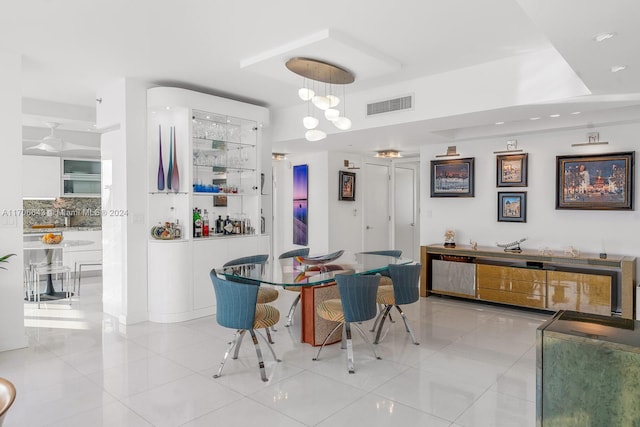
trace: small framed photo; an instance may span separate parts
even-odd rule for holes
[[[346,201],[355,201],[356,181],[356,174],[351,172],[339,171],[339,200]]]
[[[431,183],[431,197],[474,197],[474,158],[464,158],[462,159],[436,160],[431,160],[431,169],[430,173]]]
[[[498,222],[526,222],[526,192],[498,192],[498,216],[497,218]]]
[[[527,185],[528,153],[524,153],[522,154],[514,154],[500,155],[496,156],[497,164],[497,187],[526,187]]]
[[[223,207],[227,206],[227,196],[225,195],[217,195],[215,196],[214,197],[214,207]]]
[[[603,210],[633,210],[634,180],[634,162],[635,152],[614,153],[564,156],[556,156],[556,209]]]

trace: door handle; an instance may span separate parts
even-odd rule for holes
[[[368,225],[366,227],[367,230],[372,229],[374,228]]]
[[[415,226],[415,223],[410,223],[410,225],[411,227]]]

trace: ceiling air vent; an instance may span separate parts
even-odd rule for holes
[[[391,112],[405,110],[409,110],[413,109],[413,95],[405,96],[386,100],[367,104],[367,116],[371,116]]]

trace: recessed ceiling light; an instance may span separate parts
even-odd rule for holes
[[[580,111],[576,111],[571,113],[573,115],[577,115],[582,113]]]
[[[560,116],[560,114],[552,114],[550,115],[549,116],[549,117],[554,118],[556,118]]]
[[[500,121],[499,122],[495,122],[495,125],[501,125],[505,123],[506,122]]]
[[[625,65],[615,65],[610,68],[610,71],[613,73],[615,73],[626,69],[628,67]]]
[[[535,120],[539,120],[541,118],[539,117],[533,117],[529,119],[533,121]]]
[[[593,40],[597,42],[602,42],[606,40],[610,39],[617,35],[617,33],[613,32],[602,32],[604,33],[600,33],[593,36]]]

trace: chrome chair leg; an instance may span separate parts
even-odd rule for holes
[[[393,306],[387,305],[385,308],[383,316],[377,330],[376,337],[374,341],[374,344],[378,344],[380,340],[380,338],[384,323],[392,307]]]
[[[289,312],[287,316],[287,322],[284,327],[289,327],[293,325],[293,321],[295,310],[301,298],[302,297],[299,293],[291,306]]]
[[[246,330],[242,330],[240,331],[239,332],[239,336],[237,341],[233,358],[234,360],[238,358],[238,356],[242,341],[244,337]]]
[[[257,337],[253,329],[249,331],[253,341],[258,359],[258,362],[261,375],[261,378],[263,382],[267,382],[268,380],[267,375],[266,377],[265,365],[263,359],[262,354]]]
[[[240,336],[241,332],[239,329],[234,335],[234,337],[232,341],[226,351],[223,359],[221,363],[219,368],[218,373],[213,375],[213,378],[219,378],[221,375],[226,361],[233,348],[236,344],[239,336]]]
[[[404,322],[406,331],[409,333],[414,345],[419,345],[420,343],[416,340],[412,330],[407,320],[406,316],[402,310],[400,306],[396,305],[395,307],[399,312]]]
[[[373,352],[375,358],[379,360],[382,358],[377,355],[375,348],[371,343],[362,329],[356,325],[353,325],[359,333],[360,333],[364,340]]]
[[[379,308],[379,312],[376,318],[372,327],[370,330],[370,332],[375,332],[378,324],[386,308],[386,306],[381,306],[383,307]],[[377,305],[380,307],[380,304]]]
[[[345,327],[347,355],[347,365],[349,374],[355,373],[354,360],[353,351],[353,347],[351,333],[351,325],[349,322],[345,322]]]
[[[274,344],[274,342],[272,338],[270,333],[269,328],[265,328],[266,334],[268,338],[268,342],[271,344]],[[275,330],[274,331],[275,333]]]
[[[256,331],[258,336],[266,343],[273,357],[276,362],[280,362],[282,361],[278,358],[277,358],[276,354],[268,340],[258,331]]]
[[[322,350],[329,339],[335,332],[339,327],[343,325],[343,323],[340,323],[334,327],[331,331],[325,338],[315,358],[311,359],[314,361],[315,361],[319,360],[319,356]]]

